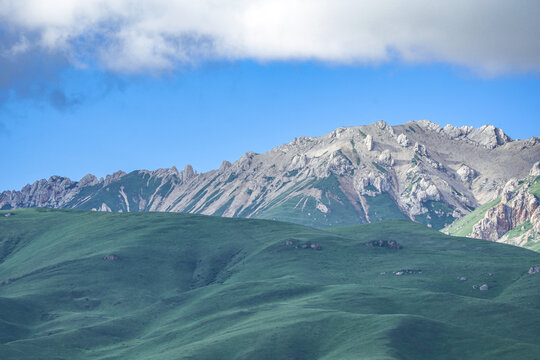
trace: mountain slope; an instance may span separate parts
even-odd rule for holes
[[[512,179],[507,183],[503,189],[501,197],[482,206],[473,212],[455,222],[442,231],[448,234],[458,236],[466,236],[512,244],[529,248],[540,251],[540,161],[533,165],[528,177],[520,180]]]
[[[538,138],[513,141],[499,129],[489,126],[479,128],[447,126],[443,128],[426,120],[391,127],[382,121],[365,126],[338,129],[329,134],[317,138],[301,137],[263,154],[247,153],[234,163],[224,162],[219,169],[199,174],[188,165],[182,172],[175,168],[150,171],[119,172],[100,180],[89,174],[78,182],[57,176],[28,185],[20,191],[5,191],[0,196],[0,209],[34,207],[73,208],[107,211],[155,211],[195,213],[231,217],[261,218],[291,221],[301,224],[320,227],[364,223],[395,218],[408,218],[440,230],[480,205],[497,198],[508,180],[513,177],[524,177],[532,165],[540,156],[540,142]]]
[[[253,359],[457,359],[507,359],[540,357],[537,335],[540,331],[540,274],[527,274],[529,266],[540,265],[540,254],[511,246],[474,239],[450,237],[420,225],[401,220],[339,228],[323,231],[286,223],[249,219],[232,219],[184,214],[154,213],[132,213],[126,214],[64,210],[28,209],[0,213],[0,304],[0,358],[5,359]],[[384,247],[387,241],[398,241],[402,249]],[[486,292],[472,287],[483,284],[490,286]]]

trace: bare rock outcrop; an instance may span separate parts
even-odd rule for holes
[[[185,182],[194,177],[196,174],[192,166],[188,164],[187,164],[184,169],[184,170],[180,172],[180,178],[182,182]]]
[[[410,140],[408,138],[405,134],[401,134],[397,136],[397,141],[399,145],[406,148],[410,146],[411,144]]]
[[[448,136],[449,138],[454,139],[455,139],[466,136],[474,130],[472,126],[470,126],[456,127],[449,124],[447,124],[443,129],[444,134]]]
[[[378,163],[379,163],[386,166],[392,166],[394,165],[394,161],[390,152],[388,149],[386,149],[379,155],[378,159]]]
[[[294,156],[288,168],[289,170],[293,170],[305,168],[310,160],[306,154],[300,154]]]
[[[224,171],[230,168],[232,165],[229,161],[225,160],[224,160],[221,165],[219,169],[220,171]]]
[[[419,154],[422,155],[426,156],[427,155],[427,151],[425,145],[421,144],[417,142],[415,142],[414,147],[414,152]]]
[[[363,195],[374,196],[381,193],[391,191],[392,185],[391,178],[386,174],[378,172],[373,171],[369,171],[368,173],[357,174],[354,178],[354,188],[358,194]]]
[[[112,212],[111,208],[106,204],[104,203],[102,203],[100,207],[97,209],[95,209],[95,210],[103,212]]]
[[[471,132],[467,137],[471,140],[477,143],[490,149],[492,149],[498,146],[503,145],[507,143],[512,141],[512,139],[504,133],[501,129],[497,128],[492,125],[485,125]]]
[[[534,164],[533,165],[529,173],[530,176],[540,176],[540,161],[539,161]]]
[[[468,166],[464,164],[463,163],[457,171],[457,175],[458,174],[462,182],[469,183],[476,178],[478,174],[477,171]]]
[[[352,162],[340,151],[336,152],[332,153],[328,162],[328,170],[332,173],[341,176],[352,173],[354,169]]]
[[[107,175],[104,181],[104,186],[106,186],[112,183],[117,181],[127,174],[123,171],[119,170],[111,175]]]
[[[378,127],[378,128],[382,130],[386,130],[393,134],[394,132],[392,128],[386,121],[382,120],[378,121],[373,124]]]
[[[442,127],[439,125],[429,120],[420,120],[416,122],[419,126],[428,131],[438,133],[442,131]]]
[[[91,174],[87,174],[78,182],[77,186],[81,188],[84,187],[97,185],[99,182],[99,181],[95,176]]]
[[[240,158],[235,165],[241,169],[241,170],[246,171],[250,169],[252,165],[253,161],[253,159],[256,155],[256,153],[252,152],[248,152],[243,155]]]
[[[498,240],[500,236],[501,236],[507,232],[512,228],[511,215],[511,209],[504,204],[500,204],[488,210],[484,218],[479,222],[473,226],[471,237],[479,238],[494,241]]]
[[[67,178],[58,176],[52,176],[47,180],[43,179],[35,182],[31,185],[27,185],[20,191],[9,191],[5,192],[0,195],[0,208],[35,207],[56,207],[62,203],[66,196],[69,197],[72,193],[77,192],[76,187],[76,183]]]
[[[401,198],[402,202],[407,203],[409,207],[409,212],[412,216],[422,214],[428,210],[424,207],[424,203],[431,200],[436,201],[441,201],[441,194],[434,182],[432,180],[424,178],[420,178],[419,181],[415,182],[411,187],[409,192],[405,194],[402,194]]]
[[[473,226],[471,236],[476,238],[480,238],[495,241],[510,242],[519,245],[528,240],[539,241],[536,239],[540,226],[540,202],[536,196],[529,192],[529,184],[525,183],[521,183],[514,178],[507,182],[502,191],[500,203],[493,207],[488,209],[483,219]],[[518,229],[516,239],[511,239],[508,232],[513,229]],[[529,228],[524,225],[528,222]],[[522,230],[521,235],[518,230]]]
[[[373,141],[373,137],[371,135],[367,135],[364,141],[365,146],[368,151],[372,151],[374,146]]]
[[[383,248],[396,249],[402,249],[402,245],[397,242],[398,241],[392,240],[377,240],[366,243],[365,242],[365,246],[374,248],[375,247]]]

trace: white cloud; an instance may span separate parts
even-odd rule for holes
[[[455,0],[451,1],[411,0],[364,1],[356,0],[162,0],[146,1],[122,0],[0,0],[0,28],[15,29],[25,41],[23,47],[12,47],[13,57],[22,51],[38,48],[48,51],[65,53],[72,61],[96,60],[110,70],[127,73],[165,70],[206,59],[302,60],[307,59],[350,64],[363,63],[376,63],[395,60],[413,63],[441,62],[465,66],[486,74],[540,70],[540,2],[536,0]],[[34,34],[32,42],[24,34]]]

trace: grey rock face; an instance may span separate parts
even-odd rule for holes
[[[397,138],[397,142],[403,147],[409,147],[411,143],[407,136],[404,134],[400,134]]]
[[[540,201],[534,194],[530,192],[531,184],[536,182],[536,175],[537,163],[535,163],[529,173],[529,177],[524,180],[511,179],[506,183],[501,192],[500,199],[500,203],[488,209],[482,219],[473,226],[470,236],[489,240],[503,242],[523,246],[528,243],[540,241]]]
[[[530,176],[539,176],[540,174],[540,161],[534,164],[529,173]]]
[[[420,144],[417,142],[415,142],[414,147],[414,151],[419,154],[422,155],[427,156],[427,154],[426,147],[424,145]]]
[[[471,140],[477,143],[490,149],[492,149],[498,146],[503,145],[513,140],[505,134],[502,130],[495,127],[491,125],[485,125],[471,132],[467,137]]]
[[[468,183],[472,181],[477,176],[477,172],[475,170],[464,164],[460,166],[460,167],[457,171],[457,173],[462,181],[466,183]]]
[[[467,136],[470,133],[474,130],[473,127],[466,126],[460,127],[455,127],[449,124],[443,128],[443,131],[446,135],[452,139],[454,139]]]
[[[219,170],[224,171],[230,168],[232,165],[229,161],[225,160],[224,160],[221,165],[219,169]]]
[[[385,149],[379,156],[378,158],[378,162],[383,165],[388,166],[392,166],[394,165],[394,161],[390,152],[388,149]]]
[[[188,165],[185,166],[184,170],[180,172],[180,179],[184,182],[185,182],[192,178],[196,175],[194,170],[192,166],[188,164]]]
[[[367,135],[364,141],[365,146],[368,151],[374,150],[373,149],[373,137],[371,135]]]
[[[77,186],[81,188],[89,186],[93,186],[99,183],[99,181],[95,176],[91,174],[87,174],[78,182]]]
[[[104,181],[104,185],[108,185],[119,180],[121,178],[126,175],[126,173],[120,170],[111,175],[107,175]]]
[[[382,174],[378,172],[370,171],[370,172],[361,176],[354,176],[354,189],[361,195],[375,196],[382,193],[390,191],[392,187],[392,181],[390,177],[386,174]]]
[[[430,132],[438,133],[442,131],[442,127],[439,125],[432,122],[428,120],[420,120],[416,122],[419,126],[426,130]]]

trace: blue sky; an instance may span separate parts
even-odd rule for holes
[[[495,125],[514,138],[540,137],[540,61],[534,45],[516,46],[515,37],[526,43],[521,32],[538,32],[538,26],[532,23],[516,27],[509,21],[516,17],[522,25],[524,13],[509,17],[506,43],[486,45],[487,35],[476,40],[478,52],[468,51],[475,43],[464,33],[448,20],[448,28],[438,29],[436,18],[431,26],[434,34],[442,34],[439,41],[428,42],[412,31],[411,39],[380,37],[385,29],[377,29],[375,36],[366,29],[336,25],[348,8],[327,7],[329,2],[317,2],[302,14],[335,11],[336,20],[328,26],[331,35],[348,41],[330,43],[310,25],[314,21],[297,24],[269,23],[260,37],[235,42],[246,30],[229,33],[228,18],[215,18],[224,24],[223,28],[194,28],[201,36],[185,39],[185,30],[171,26],[141,35],[140,14],[135,17],[120,6],[103,13],[92,12],[91,4],[102,5],[98,0],[88,2],[88,8],[78,9],[77,1],[51,15],[38,11],[41,2],[36,0],[0,3],[0,20],[9,18],[10,26],[0,26],[0,145],[3,172],[0,181],[0,190],[17,189],[38,179],[60,174],[77,180],[89,172],[101,177],[120,169],[126,171],[192,164],[197,171],[205,171],[219,167],[222,160],[234,161],[247,151],[263,152],[299,136],[320,136],[340,126],[364,125],[381,119],[396,125],[413,120],[428,119],[441,125]],[[125,20],[125,30],[112,30],[107,20],[111,11]],[[505,11],[493,10],[486,30],[502,31],[496,23]],[[359,41],[356,37],[347,38],[349,32],[369,38],[351,50],[349,44]],[[173,11],[179,2],[155,1],[165,10]],[[207,9],[192,8],[189,19],[207,15]],[[405,17],[398,19],[408,35],[416,25],[407,25]],[[86,27],[78,24],[88,15],[98,17]],[[374,13],[370,19],[380,17],[381,9],[364,8]],[[413,20],[431,14],[411,11]],[[245,12],[257,20],[257,9],[248,8]],[[136,37],[131,35],[130,20],[137,26]],[[167,43],[172,33],[179,36],[173,44]],[[291,44],[282,44],[284,30]],[[527,12],[538,13],[538,7],[531,5]],[[287,7],[272,9],[280,14],[291,6]],[[455,6],[456,17],[465,10]],[[417,45],[424,50],[418,52],[410,51]],[[16,21],[20,11],[26,20]],[[513,49],[511,57],[504,49]]]

